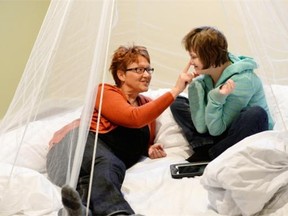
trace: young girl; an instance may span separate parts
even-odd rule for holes
[[[183,97],[178,97],[170,107],[176,121],[182,128],[187,139],[195,153],[187,160],[191,162],[196,161],[209,161],[217,157],[228,148],[248,136],[265,130],[272,129],[274,124],[269,111],[261,81],[254,71],[257,67],[256,63],[252,58],[243,56],[236,56],[228,52],[228,45],[225,36],[219,31],[212,27],[205,26],[193,29],[183,38],[183,43],[190,56],[190,65],[194,67],[194,78],[188,89],[188,99]]]

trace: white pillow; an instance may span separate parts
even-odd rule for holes
[[[30,169],[15,166],[13,170],[11,164],[0,163],[0,216],[9,216],[18,214],[21,215],[32,215],[36,216],[47,215],[56,212],[62,208],[61,198],[59,189],[49,181],[48,181],[46,177],[35,171]]]
[[[24,126],[4,134],[0,136],[1,149],[0,154],[0,162],[8,163],[32,169],[42,173],[46,171],[46,156],[48,152],[48,143],[52,136],[53,136],[54,132],[73,120],[74,120],[80,116],[81,109],[78,109],[71,112],[57,115],[45,120],[31,122],[28,127]],[[23,138],[23,133],[25,135]],[[15,161],[16,156],[17,160]]]
[[[0,154],[0,162],[8,163],[32,169],[42,173],[46,172],[46,156],[48,152],[48,143],[55,131],[56,131],[73,120],[80,117],[81,112],[81,108],[77,109],[77,110],[57,115],[47,119],[30,123],[26,129],[25,126],[9,132],[0,136],[1,149]],[[189,146],[188,143],[182,133],[181,129],[174,119],[169,107],[156,119],[156,135],[155,142],[163,144],[165,148],[176,147],[185,147]],[[154,99],[160,96],[170,90],[170,89],[149,90],[143,94],[153,99]],[[187,96],[185,93],[180,95]],[[23,137],[24,132],[25,132],[25,136]],[[16,156],[17,160],[15,161]]]
[[[176,122],[171,112],[170,107],[168,107],[156,120],[156,136],[154,142],[156,143],[160,143],[164,145],[164,148],[179,147],[185,147],[189,146],[188,142],[184,136],[182,131],[180,127]],[[163,88],[163,89],[154,90],[150,90],[142,94],[149,97],[152,99],[155,99],[162,95],[171,89],[167,89]],[[184,93],[180,94],[183,96],[188,96]]]

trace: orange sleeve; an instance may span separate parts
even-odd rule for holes
[[[118,88],[105,84],[103,96],[102,109],[101,113],[105,119],[109,120],[112,124],[119,125],[126,127],[135,128],[139,128],[144,126],[155,120],[174,100],[172,93],[168,92],[156,99],[138,107],[131,106],[127,101],[125,97],[122,92]],[[100,98],[99,97],[100,94],[97,94],[95,109],[98,111]],[[98,93],[100,92],[98,88]]]

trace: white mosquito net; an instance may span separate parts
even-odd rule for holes
[[[99,82],[114,83],[108,71],[112,53],[119,45],[136,44],[146,46],[150,52],[152,65],[156,69],[152,79],[151,88],[171,88],[180,72],[189,60],[189,56],[181,44],[182,39],[186,33],[196,26],[210,25],[216,27],[226,35],[229,46],[229,51],[235,54],[252,56],[256,59],[260,66],[256,73],[262,78],[271,110],[275,120],[283,129],[288,130],[283,119],[287,117],[287,113],[281,113],[277,101],[274,96],[275,86],[288,85],[288,23],[288,0],[230,0],[181,0],[177,1],[169,0],[78,0],[51,0],[50,5],[13,100],[7,112],[0,125],[1,147],[11,148],[9,155],[1,155],[1,160],[19,166],[24,166],[32,161],[31,167],[45,174],[45,161],[48,150],[48,142],[54,132],[69,122],[81,116],[81,123],[79,131],[69,142],[78,144],[75,153],[70,151],[67,158],[74,158],[65,162],[69,164],[65,182],[75,187],[77,179],[90,119],[93,109],[95,94],[95,88]],[[38,143],[42,147],[32,154],[26,147],[35,136],[42,138]],[[42,130],[33,130],[34,126],[41,126],[45,121],[51,126]],[[13,145],[7,141],[4,135],[14,132]],[[35,157],[41,158],[41,163],[33,162]],[[71,114],[70,118],[63,120],[67,113]],[[61,168],[55,166],[55,173]],[[10,176],[13,178],[13,169]]]

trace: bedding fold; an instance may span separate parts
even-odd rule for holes
[[[288,185],[288,152],[287,148],[288,140],[287,132],[270,131],[267,131],[248,137],[230,148],[208,165],[201,179],[201,183],[208,192],[208,197],[210,204],[219,214],[230,215],[253,215],[259,212],[265,208],[264,206],[269,206],[269,202],[271,202],[279,191],[287,191]],[[288,201],[287,196],[282,196],[283,199],[287,199],[286,204]]]

